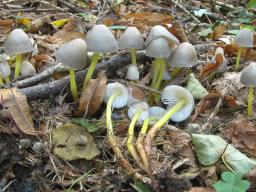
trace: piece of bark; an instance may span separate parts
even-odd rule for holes
[[[64,77],[58,80],[47,83],[41,84],[27,88],[19,89],[18,90],[27,96],[28,101],[32,101],[33,100],[49,98],[50,95],[57,95],[63,90],[64,86],[66,90],[70,86],[66,86],[69,82],[69,76]],[[116,74],[117,70],[131,63],[131,61],[130,54],[126,53],[115,56],[108,60],[103,60],[102,62],[98,63],[96,67],[95,72],[96,73],[102,70],[106,70],[107,76],[111,77],[115,74]],[[84,69],[84,70],[77,72],[75,76],[76,80],[76,82],[78,85],[83,83],[86,73],[88,69]],[[137,54],[137,58],[138,62],[143,62],[146,58],[146,56],[141,54]]]

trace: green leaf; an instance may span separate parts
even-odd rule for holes
[[[195,10],[194,13],[195,16],[200,17],[201,17],[205,14],[207,14],[208,10],[206,9],[198,9],[200,10]]]
[[[190,92],[196,100],[197,99],[201,99],[208,94],[207,90],[206,90],[194,75],[192,72],[190,75],[189,73],[189,77],[187,83],[186,89],[190,91]]]
[[[130,185],[138,192],[152,192],[152,190],[147,186],[142,183],[136,183],[135,185],[133,184]]]
[[[72,118],[72,122],[82,126],[86,128],[90,133],[95,132],[100,129],[98,128],[100,127],[98,127],[94,124],[90,122],[86,119],[82,118]]]
[[[222,180],[217,182],[213,185],[214,189],[218,192],[244,192],[249,188],[250,184],[247,180],[242,180],[242,175],[237,173],[235,174],[231,172],[223,172],[221,176],[222,178]]]
[[[256,8],[256,0],[250,0],[247,5],[248,10],[249,9]]]

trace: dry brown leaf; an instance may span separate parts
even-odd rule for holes
[[[170,23],[172,21],[173,17],[173,16],[160,13],[155,12],[151,13],[149,12],[146,12],[142,13],[130,13],[124,17],[126,18],[124,19],[129,19],[133,20],[133,24],[137,26],[137,25],[140,26],[143,24],[145,25],[152,26],[161,24],[166,23]]]
[[[222,132],[222,136],[225,138],[230,139],[231,137],[231,141],[234,146],[240,150],[245,152],[249,154],[254,157],[256,157],[256,127],[255,123],[248,121],[248,119],[240,115],[237,119],[232,121],[227,129],[226,129]]]
[[[136,99],[141,100],[143,100],[145,97],[145,95],[144,91],[140,88],[134,85],[128,85],[128,89],[131,96]]]
[[[90,81],[87,85],[83,90],[81,95],[79,104],[78,113],[79,114],[85,113],[85,115],[83,116],[92,115],[97,112],[103,100],[105,92],[106,87],[107,79],[105,72],[106,71],[101,71],[98,75],[97,79],[90,80]]]
[[[41,54],[33,56],[34,61],[35,59],[35,64],[36,68],[41,68],[47,63],[54,63],[54,59],[48,55],[46,54]]]
[[[15,123],[18,129],[24,133],[30,135],[36,135],[35,128],[34,130],[32,118],[30,114],[30,110],[28,105],[27,100],[25,95],[19,92],[18,92],[16,88],[12,88],[10,89],[1,89],[0,92],[1,99],[0,101],[2,106],[7,109],[8,112],[11,118]]]
[[[165,26],[172,34],[178,38],[181,43],[186,42],[188,42],[188,39],[182,26],[177,22],[173,22],[171,27],[168,27],[168,25],[165,25]]]
[[[12,19],[3,19],[1,20],[0,21],[0,26],[11,26],[14,22],[14,20]]]
[[[84,39],[84,34],[80,32],[76,32],[60,30],[61,31],[56,32],[53,36],[47,36],[49,37],[44,40],[47,42],[53,44],[62,44],[70,41],[74,39],[79,38]]]
[[[200,73],[200,77],[203,78],[209,75],[216,70],[217,67],[222,63],[224,58],[222,54],[217,54],[215,57],[216,63],[209,63],[204,66],[201,70]]]
[[[196,187],[191,188],[189,191],[185,191],[188,192],[212,192],[216,191],[210,188]]]
[[[224,33],[226,29],[226,26],[222,25],[218,25],[220,26],[215,27],[213,31],[211,36],[212,38],[212,40],[218,40]]]

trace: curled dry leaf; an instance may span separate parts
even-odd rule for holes
[[[173,22],[171,27],[170,27],[167,25],[164,26],[172,33],[172,34],[178,38],[181,43],[186,42],[188,42],[188,39],[183,28],[180,24],[181,23],[175,22]]]
[[[0,102],[3,107],[8,111],[10,117],[15,123],[18,129],[22,132],[29,135],[36,135],[35,130],[33,126],[33,123],[32,118],[30,114],[30,109],[25,95],[19,92],[18,92],[16,88],[11,88],[13,89],[1,89],[0,92],[0,98],[1,96]]]
[[[57,32],[52,36],[50,36],[44,40],[46,41],[46,42],[54,44],[62,44],[70,41],[74,39],[79,38],[84,39],[84,34],[80,32],[70,31],[61,30]]]
[[[255,141],[256,135],[256,127],[255,123],[248,121],[248,119],[240,115],[239,115],[237,119],[233,120],[228,127],[228,128],[223,131],[222,134],[224,138],[229,139],[231,138],[231,141],[234,146],[240,150],[249,154],[254,157],[256,157],[256,139]]]
[[[226,29],[226,26],[224,25],[220,25],[216,27],[215,27],[212,33],[212,40],[218,40],[224,33]]]
[[[91,115],[92,115],[97,112],[103,100],[105,92],[106,87],[107,79],[105,72],[106,71],[101,71],[98,75],[97,79],[90,80],[90,81],[84,89],[83,90],[80,99],[78,111],[78,114],[80,114],[84,113],[84,116]]]
[[[219,67],[217,66],[220,66],[224,59],[222,54],[217,54],[215,57],[216,62],[214,63],[208,63],[201,69],[200,73],[200,77],[204,78],[205,77],[209,75],[213,72]]]

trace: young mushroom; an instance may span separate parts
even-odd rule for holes
[[[33,46],[31,40],[27,34],[21,29],[14,29],[7,37],[4,43],[5,52],[9,55],[13,56],[16,55],[15,71],[14,78],[15,79],[17,79],[20,73],[20,66],[23,59],[23,55],[32,51],[33,51]]]
[[[112,53],[118,51],[119,47],[117,42],[114,36],[107,26],[101,24],[99,25],[95,25],[88,33],[86,37],[87,47],[88,45],[88,51],[93,52],[94,52],[93,56],[92,57],[91,63],[88,70],[85,78],[84,85],[85,86],[91,78],[93,74],[94,70],[96,66],[101,53]]]
[[[20,72],[22,77],[23,76],[32,76],[36,74],[36,72],[35,68],[30,62],[25,60],[25,62],[24,60],[21,64]]]
[[[175,67],[171,75],[173,77],[179,72],[180,68],[188,68],[192,67],[198,63],[198,60],[197,53],[193,45],[187,42],[184,42],[179,45],[167,60],[170,67]]]
[[[138,68],[136,64],[131,64],[129,65],[128,66],[128,71],[127,69],[126,79],[133,81],[135,81],[139,80],[139,72]]]
[[[4,79],[6,83],[10,82],[9,75],[10,77],[11,71],[8,61],[7,63],[7,59],[5,55],[0,55],[0,85],[3,85],[4,84],[3,79]]]
[[[238,47],[238,52],[236,60],[235,69],[235,70],[239,70],[240,66],[240,61],[242,50],[246,48],[250,48],[253,47],[253,34],[251,30],[247,28],[243,28],[245,29],[240,30],[239,34],[236,36],[235,43]]]
[[[80,70],[86,66],[87,64],[87,47],[86,42],[82,39],[78,38],[71,41],[67,43],[62,45],[56,52],[56,57],[59,62],[61,62],[64,66],[69,68],[70,83],[70,87],[72,95],[74,100],[78,100],[78,94],[77,87],[75,79],[75,70]]]
[[[256,86],[256,62],[252,62],[254,63],[249,64],[249,66],[248,66],[241,72],[240,81],[243,84],[247,87],[249,87],[248,102],[248,116],[251,117],[253,113],[252,105],[253,101],[254,93],[254,89]]]
[[[132,60],[132,64],[133,64],[137,65],[136,58],[136,50],[142,49],[144,45],[144,40],[138,29],[135,27],[128,27],[118,41],[119,45],[119,47],[121,50],[125,49],[129,49],[130,51]]]
[[[131,122],[128,129],[127,140],[127,147],[129,152],[140,168],[146,172],[148,172],[147,171],[144,166],[141,162],[139,155],[136,150],[135,146],[134,145],[134,131],[136,123],[141,124],[147,119],[149,115],[148,108],[149,107],[147,103],[145,102],[136,102],[131,105],[128,110],[128,116],[130,120],[131,118]]]

